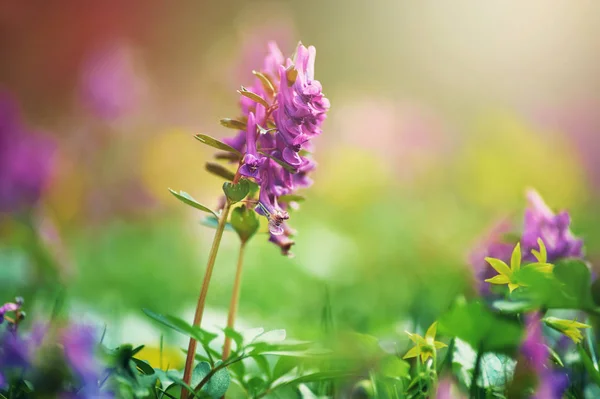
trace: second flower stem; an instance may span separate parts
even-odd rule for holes
[[[195,313],[193,324],[195,326],[200,326],[205,306],[206,298],[216,258],[231,206],[231,202],[227,200],[220,216],[217,228],[214,237],[208,260],[204,278]],[[197,342],[194,338],[190,338],[184,371],[183,381],[189,385],[191,380],[191,376],[196,352]],[[188,390],[182,389],[182,399],[187,399],[188,395]]]
[[[234,282],[232,295],[229,310],[227,323],[227,327],[234,330],[235,321],[239,303],[239,299],[241,284],[241,278],[243,266],[245,246],[247,242],[242,241],[240,246],[235,277]],[[229,357],[231,350],[231,337],[227,336],[226,335],[224,344],[222,358],[225,361]]]

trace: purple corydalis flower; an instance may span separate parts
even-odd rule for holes
[[[285,161],[294,166],[300,165],[302,161],[298,153],[311,138],[321,133],[321,125],[325,119],[326,113],[330,106],[329,101],[323,96],[321,83],[314,79],[314,66],[316,51],[312,45],[308,48],[300,44],[297,49],[295,66],[297,71],[297,76],[293,85],[289,87],[287,69],[282,64],[279,68],[280,90],[277,96],[279,106],[275,114],[275,119],[279,134],[285,145],[282,154]]]
[[[284,201],[280,204],[278,200],[281,196],[294,193],[296,189],[309,187],[312,183],[309,174],[317,165],[306,155],[312,148],[310,140],[321,133],[321,125],[325,118],[325,114],[329,107],[329,101],[323,96],[321,84],[314,79],[314,66],[316,51],[313,46],[308,48],[299,43],[296,53],[295,62],[285,58],[275,43],[271,42],[261,72],[269,80],[270,84],[256,77],[248,90],[261,97],[263,101],[255,101],[245,96],[241,96],[242,120],[246,122],[246,131],[240,131],[233,137],[224,139],[225,143],[231,146],[243,154],[240,163],[239,174],[258,183],[260,190],[256,212],[267,217],[269,221],[270,241],[279,246],[284,254],[289,255],[289,250],[294,243],[291,238],[293,231],[285,222],[290,218],[287,209],[289,205]]]
[[[250,112],[248,117],[246,135],[246,153],[242,161],[242,165],[240,168],[240,174],[247,177],[258,179],[259,175],[259,168],[264,161],[265,157],[259,157],[256,146],[256,141],[257,127],[254,114]]]
[[[576,238],[570,230],[570,216],[565,210],[555,215],[535,190],[528,190],[527,194],[528,206],[525,212],[524,225],[521,241],[523,248],[524,258],[528,260],[534,260],[530,250],[538,249],[537,239],[541,238],[545,245],[547,250],[549,262],[553,262],[559,259],[571,257],[580,258],[584,257],[583,250],[583,241]]]
[[[23,124],[18,107],[8,93],[0,91],[0,213],[5,212],[11,213],[27,210],[35,205],[40,198],[50,176],[54,146],[50,140],[39,133],[31,131]]]
[[[285,222],[280,225],[283,231],[280,235],[271,234],[269,240],[272,243],[278,246],[281,250],[282,255],[290,257],[293,257],[293,255],[290,251],[295,242],[291,238],[296,232],[292,229]]]

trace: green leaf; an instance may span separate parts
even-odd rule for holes
[[[272,160],[281,166],[289,172],[293,174],[297,173],[297,171],[295,168],[284,161],[273,157],[270,155],[261,151],[257,151],[262,155],[263,155]]]
[[[275,93],[275,89],[273,84],[269,78],[269,77],[260,72],[253,70],[252,72],[261,82],[263,86],[263,87],[268,94],[272,95]]]
[[[255,211],[247,208],[246,206],[242,205],[243,206],[233,209],[231,216],[230,222],[233,228],[239,236],[241,241],[244,242],[248,241],[258,230],[260,225],[257,215]]]
[[[223,185],[223,190],[228,199],[234,203],[238,202],[245,198],[249,191],[249,184],[247,180],[242,179],[236,184],[229,182],[225,182]]]
[[[217,337],[217,335],[204,330],[199,327],[191,325],[185,321],[177,317],[169,315],[164,315],[155,313],[148,309],[144,308],[143,311],[147,316],[163,325],[168,327],[178,332],[193,338],[204,344],[208,344]]]
[[[214,154],[214,158],[218,160],[226,160],[232,162],[236,162],[240,160],[241,156],[241,154],[236,155],[236,154],[229,152],[222,152]]]
[[[219,177],[221,177],[227,180],[232,181],[236,174],[220,164],[208,162],[205,165],[206,170],[211,173]]]
[[[205,226],[208,227],[216,229],[218,226],[218,222],[219,224],[218,218],[214,216],[208,216],[204,218],[203,218],[200,223]],[[227,231],[234,231],[234,230],[230,223],[226,222],[224,230]]]
[[[276,380],[292,371],[299,364],[298,359],[293,357],[281,356],[277,361],[273,369],[272,376],[272,380]]]
[[[300,202],[305,200],[304,196],[293,194],[289,194],[287,195],[283,195],[277,198],[279,203]]]
[[[202,143],[217,149],[235,154],[239,157],[241,157],[241,153],[239,151],[232,147],[210,136],[202,134],[198,134],[193,136]]]
[[[270,379],[271,373],[271,371],[269,363],[267,359],[264,355],[260,355],[256,356],[253,356],[253,359],[256,363],[259,368],[262,372],[267,378],[268,379]]]
[[[208,395],[212,398],[217,399],[221,398],[226,392],[231,382],[231,378],[226,367],[223,367],[214,373],[205,385],[204,385],[200,391]],[[192,381],[191,386],[195,387],[212,371],[210,364],[206,362],[202,362],[197,364],[192,373]],[[219,366],[222,362],[218,362],[215,366]]]
[[[238,130],[246,130],[246,123],[241,121],[229,118],[224,118],[220,120],[221,125],[227,128],[230,128]]]
[[[249,397],[255,398],[265,390],[267,389],[268,385],[267,381],[266,381],[259,377],[253,377],[247,382],[246,387],[248,391]]]
[[[481,348],[486,351],[510,352],[516,349],[520,343],[521,335],[521,329],[517,323],[499,314],[496,314],[490,311],[479,301],[467,303],[458,303],[448,312],[439,319],[438,328],[439,332],[448,336],[454,336],[465,341],[475,348]]]
[[[202,211],[213,214],[216,217],[218,217],[214,211],[198,202],[187,193],[183,191],[177,192],[169,188],[169,191],[178,199],[184,203]]]
[[[248,90],[247,90],[243,85],[239,91],[238,89],[238,93],[250,99],[255,102],[256,102],[264,106],[265,108],[269,108],[269,105],[266,100],[259,95],[253,92]]]
[[[236,346],[236,350],[240,350],[243,346],[243,337],[240,333],[229,327],[227,327],[223,329],[225,336],[231,339],[235,342]]]
[[[497,300],[492,303],[493,307],[503,313],[511,314],[522,313],[537,308],[537,306],[528,301],[515,301],[501,300]]]
[[[502,387],[511,381],[515,370],[516,363],[513,359],[506,355],[488,352],[483,354],[481,359],[480,372],[477,382],[478,386],[486,388],[497,387]],[[467,386],[470,386],[476,361],[477,353],[469,344],[456,338],[453,357],[453,367],[460,380]]]
[[[379,365],[379,372],[384,376],[389,378],[398,379],[404,378],[409,376],[410,364],[396,356],[387,356],[382,358]]]
[[[572,309],[592,309],[596,307],[592,297],[590,272],[587,266],[583,261],[576,259],[566,259],[556,263],[552,274],[541,272],[532,267],[524,266],[517,275],[518,281],[526,286],[520,293],[516,294],[516,298],[520,298],[531,301],[535,304],[549,308]]]
[[[130,359],[134,362],[137,368],[142,374],[147,375],[151,375],[155,374],[155,373],[154,369],[150,366],[148,362],[135,358]]]

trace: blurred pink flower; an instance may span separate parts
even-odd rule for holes
[[[583,101],[560,106],[548,107],[533,113],[533,119],[543,127],[548,129],[554,132],[558,131],[568,139],[573,145],[578,154],[582,164],[585,169],[587,176],[592,187],[596,192],[600,192],[600,157],[597,156],[600,154],[600,114],[598,111],[600,104],[593,101]]]
[[[364,98],[358,101],[341,103],[331,114],[331,129],[337,132],[337,137],[354,147],[373,152],[392,168],[397,179],[404,182],[412,182],[416,181],[435,166],[442,164],[448,155],[452,153],[452,145],[451,136],[442,123],[430,110],[408,103],[397,103],[389,100],[374,98]],[[376,136],[376,140],[365,140],[365,134]]]
[[[99,118],[110,121],[135,113],[139,108],[142,99],[147,90],[147,86],[135,64],[135,58],[131,47],[118,43],[112,43],[99,48],[89,54],[84,63],[81,78],[80,91],[82,101]]]
[[[22,122],[19,108],[8,92],[0,92],[0,212],[17,212],[27,210],[35,205],[40,198],[49,179],[53,161],[53,155],[55,147],[54,142],[40,133],[33,131]]]

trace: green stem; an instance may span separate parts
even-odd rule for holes
[[[591,330],[592,329],[586,329],[586,338],[589,351],[590,352],[594,367],[598,372],[599,369],[597,357],[595,351],[595,346],[593,342],[593,334]],[[588,317],[586,321],[586,324],[590,324],[590,318]]]
[[[195,326],[200,326],[205,306],[206,298],[210,281],[219,247],[231,206],[231,202],[227,200],[224,208],[220,216],[210,252],[205,274],[196,309],[193,324]],[[196,350],[197,342],[194,338],[190,338],[184,371],[183,381],[189,386],[190,382]],[[182,389],[182,399],[188,399],[188,392]]]
[[[242,241],[240,246],[235,277],[234,282],[232,295],[229,310],[227,322],[227,327],[234,330],[235,321],[239,303],[239,299],[241,284],[241,280],[246,242]],[[226,336],[223,349],[222,360],[226,360],[229,356],[231,351],[231,342],[232,340],[230,336]]]
[[[475,362],[475,366],[473,374],[471,381],[470,392],[470,397],[473,399],[478,397],[478,390],[477,381],[479,377],[481,370],[481,362],[483,355],[483,350],[480,344]]]
[[[588,373],[591,379],[600,387],[600,373],[594,367],[594,365],[588,354],[586,352],[582,345],[578,345],[578,349],[584,366]]]
[[[449,342],[446,355],[444,359],[437,367],[437,373],[440,374],[446,365],[451,371],[452,367],[453,355],[455,343],[455,337],[453,337]]]

